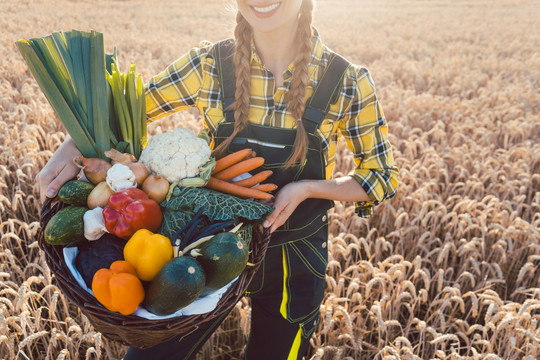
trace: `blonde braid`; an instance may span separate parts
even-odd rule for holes
[[[301,44],[299,52],[294,61],[294,68],[289,95],[289,110],[294,118],[297,119],[297,131],[291,155],[285,165],[285,169],[305,160],[308,144],[307,134],[301,120],[305,107],[305,93],[309,78],[308,65],[311,58],[311,40],[312,32],[311,28],[313,5],[313,0],[303,0],[296,37],[296,43]],[[213,152],[214,157],[219,158],[225,155],[235,136],[246,127],[248,120],[251,78],[250,74],[251,68],[251,28],[243,16],[238,11],[235,32],[236,45],[234,58],[236,82],[235,102],[233,104],[235,123],[233,133],[218,146]]]
[[[308,84],[309,76],[308,66],[311,58],[312,46],[311,38],[312,34],[311,24],[312,20],[313,0],[304,0],[300,10],[300,17],[296,37],[296,43],[299,44],[299,51],[294,61],[294,67],[289,96],[289,110],[291,114],[297,121],[297,128],[295,140],[292,153],[285,165],[285,168],[291,167],[300,162],[300,166],[305,161],[308,145],[308,139],[307,134],[301,119],[305,109],[305,98],[306,88]]]
[[[234,137],[246,127],[248,122],[250,94],[251,76],[251,36],[252,38],[251,28],[243,16],[238,11],[237,18],[237,24],[234,31],[235,39],[235,48],[234,59],[236,84],[235,101],[232,106],[234,111],[234,129],[231,135],[226,139],[217,147],[213,150],[213,156],[217,158],[223,157],[226,153]]]

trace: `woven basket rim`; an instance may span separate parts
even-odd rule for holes
[[[240,300],[263,260],[270,240],[270,233],[268,229],[264,230],[260,225],[254,227],[250,248],[249,261],[253,266],[247,266],[237,279],[221,297],[214,310],[206,313],[193,315],[186,315],[164,319],[147,319],[134,315],[125,315],[107,310],[89,293],[78,284],[65,262],[63,254],[63,246],[48,244],[44,239],[44,230],[50,218],[67,205],[55,198],[49,198],[44,202],[40,216],[41,227],[38,234],[38,244],[45,255],[46,261],[57,282],[60,289],[67,298],[80,309],[96,329],[109,339],[131,346],[141,348],[147,348],[168,340],[183,333],[188,333],[194,330],[202,323],[219,316],[234,306]]]

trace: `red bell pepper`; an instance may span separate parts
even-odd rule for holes
[[[110,233],[127,240],[139,229],[147,229],[153,232],[158,230],[163,218],[160,207],[157,202],[149,198],[145,192],[136,188],[130,188],[113,193],[108,200],[108,204],[103,211],[103,216],[106,228]]]

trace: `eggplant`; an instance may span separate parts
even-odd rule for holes
[[[108,233],[107,233],[97,240],[85,242],[78,246],[79,251],[75,259],[75,266],[83,278],[87,286],[91,288],[94,274],[101,268],[106,268],[108,269],[113,262],[119,260],[124,260],[123,249],[127,241]]]

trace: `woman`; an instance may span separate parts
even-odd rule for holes
[[[215,157],[249,146],[265,159],[265,166],[275,171],[270,181],[280,186],[273,204],[275,209],[263,225],[272,231],[272,238],[264,261],[246,293],[251,298],[252,312],[251,332],[245,354],[248,359],[302,359],[319,318],[319,308],[324,296],[328,229],[327,210],[333,205],[332,200],[356,202],[357,215],[369,218],[373,206],[392,197],[396,192],[398,174],[387,137],[387,125],[375,93],[373,82],[366,68],[348,64],[324,45],[311,25],[314,0],[237,0],[238,10],[234,42],[204,43],[176,61],[150,81],[147,87],[147,116],[152,120],[189,107],[196,106],[204,117],[204,125],[213,140]],[[220,318],[202,325],[196,332],[146,350],[129,349],[124,359],[191,359],[227,315]],[[55,195],[62,184],[76,175],[78,170],[70,160],[79,153],[69,138],[59,149],[38,176],[42,197]],[[352,175],[331,180],[339,134],[343,135],[354,154],[357,167]]]

